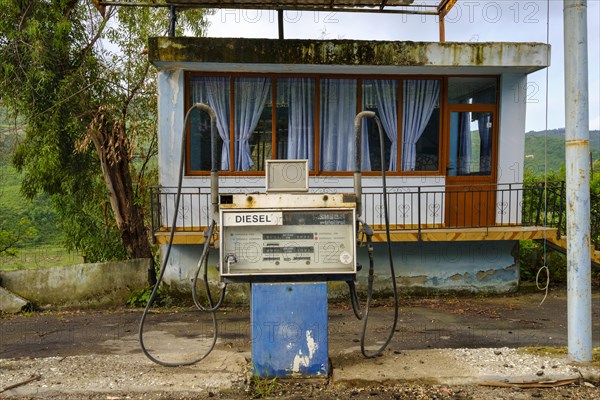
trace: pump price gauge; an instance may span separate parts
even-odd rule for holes
[[[343,275],[356,273],[355,212],[353,208],[339,209],[324,209],[236,210],[221,209],[221,276],[228,278],[262,275],[309,275],[313,274],[326,275],[330,274]]]

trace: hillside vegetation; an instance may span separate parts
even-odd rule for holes
[[[541,176],[545,170],[557,172],[565,165],[565,130],[562,128],[548,131],[547,133],[543,131],[539,132],[533,131],[526,133],[525,140],[525,170],[528,170],[538,176]],[[590,131],[590,148],[592,160],[596,160],[600,159],[600,130]]]
[[[42,195],[37,196],[32,200],[28,200],[23,197],[20,190],[22,180],[22,176],[12,165],[10,160],[16,144],[20,137],[19,123],[12,120],[0,110],[0,233],[9,231],[21,238],[16,245],[16,254],[0,254],[0,269],[6,269],[40,267],[80,262],[81,258],[73,254],[69,254],[62,246],[62,235],[57,222],[56,214],[53,210],[48,196]]]

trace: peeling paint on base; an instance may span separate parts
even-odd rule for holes
[[[312,336],[312,331],[308,330],[306,333],[306,345],[308,349],[309,355],[304,356],[301,349],[299,350],[297,355],[294,358],[292,368],[292,373],[300,373],[300,367],[308,368],[313,358],[316,351],[319,347]]]

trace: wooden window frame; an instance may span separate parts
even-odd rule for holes
[[[496,99],[496,104],[466,105],[470,107],[483,106],[469,109],[473,111],[492,111],[494,116],[493,146],[492,155],[493,175],[496,176],[498,138],[500,130],[498,123],[499,119],[499,107],[501,94],[500,75],[381,75],[351,74],[277,73],[247,73],[186,71],[184,80],[185,84],[184,95],[184,113],[190,108],[190,82],[194,77],[213,76],[224,76],[230,78],[230,119],[229,128],[230,146],[229,150],[230,160],[229,171],[219,171],[219,175],[226,176],[264,176],[265,171],[234,171],[235,161],[235,139],[234,135],[235,123],[235,79],[241,77],[271,77],[272,115],[272,157],[277,158],[276,142],[277,138],[276,122],[276,99],[278,78],[313,78],[315,86],[314,157],[313,163],[314,168],[309,172],[310,176],[351,176],[354,171],[320,171],[320,97],[321,79],[357,79],[357,114],[362,108],[362,80],[397,80],[398,99],[397,110],[398,114],[397,165],[397,171],[386,171],[386,175],[391,176],[423,177],[430,176],[446,176],[447,153],[449,133],[445,131],[450,128],[447,120],[450,110],[455,111],[457,104],[448,104],[448,77],[495,77],[497,82]],[[438,80],[440,84],[440,118],[438,138],[438,171],[401,171],[402,162],[403,88],[405,80]],[[187,177],[204,176],[210,175],[210,171],[203,171],[191,170],[190,125],[186,129],[186,156],[185,173]],[[364,176],[381,176],[381,171],[362,171]]]
[[[444,97],[445,111],[441,119],[443,121],[445,132],[447,129],[447,134],[443,136],[443,158],[443,171],[445,176],[448,166],[448,151],[450,144],[450,117],[452,112],[492,112],[492,138],[491,163],[492,169],[490,175],[474,176],[469,177],[473,184],[495,182],[497,181],[498,173],[498,151],[500,128],[500,114],[499,116],[501,96],[500,92],[501,88],[500,76],[494,75],[449,75],[444,78]],[[452,104],[448,103],[448,78],[460,78],[465,77],[473,78],[480,77],[485,78],[496,77],[496,96],[494,104],[487,103],[471,104]]]

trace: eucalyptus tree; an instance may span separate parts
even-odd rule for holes
[[[88,261],[100,261],[120,258],[151,258],[153,254],[144,209],[148,185],[152,183],[152,158],[156,152],[156,77],[144,53],[148,37],[166,35],[169,23],[169,14],[166,8],[134,7],[98,7],[90,1],[68,0],[0,0],[0,100],[2,104],[26,122],[25,133],[15,152],[13,163],[23,174],[22,193],[29,198],[43,192],[49,194],[59,216],[68,247],[78,250]],[[207,25],[203,11],[191,10],[180,15],[179,28],[197,36],[202,34]],[[149,280],[155,279],[151,269]]]

